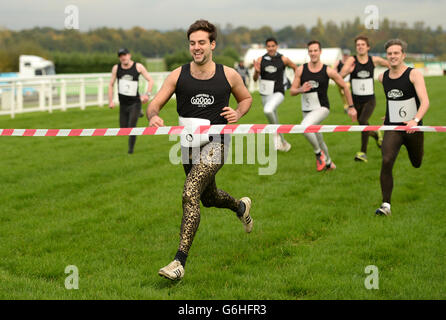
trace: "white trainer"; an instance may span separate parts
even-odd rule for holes
[[[278,134],[274,134],[274,146],[275,150],[281,150],[283,147],[282,141],[280,136]]]
[[[276,150],[278,150],[284,152],[288,152],[291,148],[291,143],[290,145],[287,141],[283,141],[281,144],[281,147]]]
[[[383,203],[375,212],[375,214],[380,215],[389,216],[391,215],[391,211],[390,206],[388,203]]]
[[[159,275],[171,280],[180,280],[184,277],[185,271],[180,261],[174,259],[171,263],[164,267],[159,270]]]
[[[240,220],[243,224],[246,232],[249,233],[252,231],[253,225],[253,220],[250,215],[251,203],[251,199],[248,197],[244,197],[240,199],[245,205],[245,211],[242,217],[239,217]]]

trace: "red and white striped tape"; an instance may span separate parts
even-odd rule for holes
[[[340,132],[383,131],[405,131],[409,128],[405,126],[375,126],[345,125],[312,125],[308,126],[296,125],[277,125],[255,124],[238,124],[233,125],[214,125],[197,127],[194,134],[266,134],[281,133],[290,134]],[[179,135],[183,133],[184,126],[168,126],[159,128],[151,127],[123,128],[76,129],[0,129],[0,136],[16,136],[45,137],[52,136],[57,137],[80,136],[128,136],[132,135],[136,136],[145,135]],[[428,132],[446,132],[446,126],[415,126],[410,130]],[[189,130],[184,133],[190,133]]]

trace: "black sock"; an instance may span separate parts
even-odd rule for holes
[[[321,151],[315,154],[317,155],[315,156],[320,157],[321,155]]]
[[[178,250],[174,259],[180,261],[180,262],[182,265],[184,269],[186,263],[187,257],[188,255],[183,252],[179,250]]]
[[[244,202],[242,201],[240,201],[239,204],[237,211],[237,215],[238,217],[242,217],[246,210],[246,207]]]

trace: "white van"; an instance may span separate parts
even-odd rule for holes
[[[20,55],[19,60],[19,77],[31,77],[43,75],[55,75],[55,67],[53,62],[37,56],[31,55]]]

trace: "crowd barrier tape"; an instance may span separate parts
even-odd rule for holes
[[[246,124],[232,124],[228,125],[220,125],[200,126],[191,130],[182,126],[146,127],[124,128],[107,128],[85,129],[0,129],[0,136],[46,137],[68,137],[77,136],[81,137],[102,136],[133,136],[156,135],[178,135],[191,133],[196,134],[239,134],[243,135],[250,134],[275,134],[279,133],[286,134],[319,133],[342,132],[384,131],[408,131],[408,126],[376,126],[354,125],[308,125],[310,126],[294,125]],[[416,126],[410,128],[410,130],[424,132],[446,132],[446,126]]]

